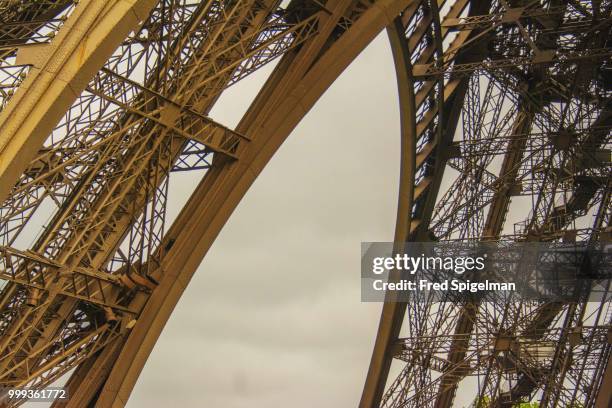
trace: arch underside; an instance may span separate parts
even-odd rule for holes
[[[609,195],[610,101],[609,72],[599,69],[609,57],[610,4],[605,2],[500,2],[380,0],[293,1],[286,7],[276,0],[127,2],[131,8],[113,9],[115,2],[96,10],[96,1],[82,1],[76,6],[66,1],[33,2],[20,10],[6,6],[20,31],[0,32],[0,78],[12,92],[0,93],[0,129],[5,129],[0,165],[0,194],[6,198],[0,211],[0,385],[44,387],[69,373],[70,401],[53,406],[124,406],[148,356],[185,287],[231,213],[283,141],[335,79],[383,28],[387,27],[396,66],[402,121],[402,165],[395,241],[468,240],[520,241],[603,240],[609,235],[610,201]],[[470,392],[479,406],[508,406],[518,401],[540,401],[543,406],[594,406],[609,397],[603,384],[610,376],[609,299],[597,304],[521,304],[489,309],[477,303],[385,303],[360,406],[452,406],[458,393]],[[231,130],[206,116],[223,90],[277,57],[281,59],[236,128]],[[500,356],[487,350],[501,326],[513,339],[527,338],[526,327],[539,327],[536,343],[555,343],[554,355],[535,361],[515,361],[513,367],[489,364]],[[197,169],[206,173],[172,226],[165,225],[169,174]],[[52,216],[29,247],[20,250],[16,245],[41,213]],[[130,21],[128,36],[108,26],[109,21]],[[94,37],[100,42],[93,49],[74,39]],[[42,91],[48,104],[43,114],[35,102]],[[576,345],[568,339],[579,327],[582,341]],[[402,364],[398,378],[389,378],[390,368]],[[41,60],[31,59],[36,46],[44,50]],[[88,11],[90,24],[75,30]],[[33,26],[22,22],[43,21]]]
[[[3,321],[1,376],[4,384],[44,387],[73,369],[67,385],[72,398],[63,406],[124,406],[158,336],[193,273],[236,205],[278,147],[329,85],[359,53],[406,5],[407,1],[364,2],[341,0],[315,5],[280,8],[280,1],[200,2],[167,0],[159,2],[150,14],[121,44],[84,88],[58,125],[47,128],[51,135],[33,156],[33,161],[17,181],[4,205],[3,253],[5,270],[2,301]],[[277,57],[283,57],[236,129],[229,129],[205,116],[223,90]],[[171,227],[164,226],[168,173],[204,168],[205,176]],[[55,206],[53,216],[28,252],[13,247],[23,229],[44,205]],[[28,88],[20,88],[6,104],[28,96]],[[59,34],[49,47],[64,46]]]

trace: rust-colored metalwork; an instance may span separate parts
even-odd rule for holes
[[[144,0],[0,1],[0,278],[0,385],[42,388],[67,375],[70,400],[54,406],[124,406],[154,344],[195,270],[243,195],[288,135],[342,71],[386,26],[396,64],[402,121],[402,169],[395,241],[415,240],[609,240],[610,231],[610,44],[611,6],[609,1],[331,0],[242,0],[228,1]],[[411,305],[385,302],[361,407],[452,406],[458,393],[469,391],[471,406],[506,406],[536,400],[543,406],[604,406],[609,400],[612,308],[608,297],[599,304],[519,304],[489,309],[481,304],[426,303]],[[235,130],[207,117],[222,91],[278,57],[279,62]],[[173,225],[165,225],[170,172],[204,170],[203,178]],[[511,350],[528,350],[546,344],[550,355],[506,365],[492,364]],[[392,364],[404,364],[398,379],[388,379]],[[37,234],[33,243],[22,243],[34,227]],[[502,330],[506,347],[489,347],[500,342]],[[40,228],[41,213],[49,220]]]
[[[396,233],[396,241],[591,241],[610,240],[610,130],[612,90],[609,83],[611,6],[609,2],[537,1],[501,1],[417,2],[389,28],[401,92],[408,89],[401,100],[404,117],[402,183]],[[609,406],[610,387],[602,385],[611,352],[612,305],[608,295],[599,303],[500,302],[496,304],[441,302],[385,303],[374,351],[360,406],[365,407],[448,407],[452,406],[507,407],[533,402],[543,407]],[[389,379],[392,364],[398,366],[399,376]],[[448,187],[441,191],[444,177]],[[540,347],[542,354],[530,352]]]

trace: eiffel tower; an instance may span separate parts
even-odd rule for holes
[[[611,241],[611,43],[612,3],[608,0],[221,0],[0,0],[0,353],[0,386],[41,390],[65,378],[70,400],[53,402],[53,407],[124,407],[161,331],[197,268],[242,197],[290,133],[332,83],[382,30],[388,31],[396,75],[401,121],[401,168],[395,241],[528,242],[604,243]],[[490,308],[476,302],[385,302],[359,407],[448,407],[461,405],[458,395],[475,407],[608,407],[612,402],[612,301],[607,291],[599,302],[525,302]],[[223,92],[273,60],[276,66],[234,130],[210,118],[209,113]],[[194,171],[202,179],[174,222],[165,223],[171,173]],[[25,400],[4,400],[2,407],[18,406]]]

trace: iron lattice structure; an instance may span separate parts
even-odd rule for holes
[[[0,340],[0,385],[43,388],[68,375],[70,401],[53,406],[124,406],[159,334],[195,270],[243,195],[286,137],[329,86],[378,33],[387,28],[395,62],[401,111],[402,159],[395,241],[559,241],[602,242],[610,239],[611,7],[610,1],[558,0],[377,0],[222,0],[131,0],[32,1],[0,0]],[[612,309],[609,295],[599,303],[501,302],[495,306],[450,302],[385,303],[361,403],[361,407],[450,407],[466,394],[472,407],[504,407],[535,400],[542,407],[608,407],[612,390]],[[234,130],[216,122],[207,114],[225,89],[278,57],[274,70]],[[201,169],[202,179],[172,226],[165,222],[171,173]],[[399,366],[397,378],[389,378],[393,366]],[[35,231],[35,241],[23,243]]]

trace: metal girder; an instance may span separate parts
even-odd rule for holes
[[[429,240],[426,228],[430,215],[426,211],[433,206],[425,203],[436,197],[441,177],[440,171],[433,179],[434,168],[443,165],[439,160],[433,166],[430,158],[448,146],[454,130],[454,112],[440,118],[440,105],[455,106],[461,104],[464,85],[460,79],[452,79],[444,85],[438,81],[427,81],[420,86],[416,84],[412,61],[424,62],[434,58],[433,45],[418,46],[419,42],[430,44],[432,36],[438,39],[432,43],[438,46],[437,58],[442,57],[441,42],[450,33],[446,28],[430,33],[428,38],[422,34],[427,30],[419,28],[424,26],[433,31],[429,22],[440,19],[425,17],[432,13],[436,17],[438,4],[430,7],[426,1],[417,6],[427,9],[422,18],[412,23],[415,28],[407,33],[413,33],[407,37],[405,24],[412,18],[397,22],[388,30],[398,74],[398,87],[405,96],[400,98],[402,122],[411,124],[402,131],[402,173],[395,238],[398,243],[410,240]],[[360,404],[362,408],[379,406],[383,398],[387,378],[395,352],[395,343],[400,331],[406,312],[406,304],[389,298],[384,304],[372,358]],[[468,3],[459,1],[451,7],[445,19],[456,18],[463,13]],[[455,37],[450,47],[458,48],[471,37],[471,33],[466,30],[464,35]],[[401,279],[398,273],[388,279]],[[446,130],[443,136],[439,134],[442,130]],[[416,9],[411,11],[417,16]]]
[[[16,387],[22,387],[27,385],[42,388],[50,384],[53,378],[47,378],[41,377],[41,374],[51,370],[56,370],[54,374],[61,373],[65,373],[74,365],[94,355],[117,338],[118,334],[116,328],[107,323],[80,334],[71,344],[59,344],[49,342],[31,353],[17,365],[8,370],[0,374],[0,380],[5,384]],[[41,365],[32,364],[40,359],[40,354],[49,350],[53,349],[53,356],[47,360]],[[67,361],[66,356],[72,356],[77,357]],[[31,378],[36,378],[39,380],[32,383]],[[79,354],[74,353],[79,350]]]
[[[606,101],[605,73],[588,68],[608,57],[609,6],[586,2],[519,5],[494,2],[407,0],[295,2],[284,8],[277,0],[247,0],[238,2],[163,0],[134,17],[127,4],[80,2],[50,44],[14,50],[15,41],[36,43],[46,23],[53,25],[56,2],[43,2],[13,19],[24,22],[19,33],[10,31],[4,51],[0,50],[0,131],[12,131],[0,153],[0,192],[10,192],[0,211],[0,265],[5,283],[0,292],[0,374],[6,383],[45,386],[71,369],[69,406],[123,406],[158,336],[195,269],[245,192],[289,133],[332,82],[384,26],[388,26],[397,70],[402,118],[402,160],[395,240],[522,240],[554,218],[563,221],[545,239],[599,239],[609,232],[609,127]],[[481,387],[475,401],[489,400],[495,407],[529,398],[540,388],[542,404],[571,404],[595,399],[610,348],[602,339],[608,313],[584,323],[585,305],[498,305],[488,309],[477,302],[462,306],[394,303],[391,294],[384,306],[376,344],[361,403],[365,406],[450,406],[464,377],[476,377]],[[206,116],[222,91],[279,56],[283,57],[236,130],[226,128]],[[169,172],[205,168],[206,175],[170,230],[164,227]],[[29,252],[16,250],[12,244],[50,202],[54,214]],[[501,234],[514,196],[532,197],[531,213],[515,224],[514,234]],[[384,390],[392,360],[408,363],[398,378]],[[114,33],[99,26],[111,17],[124,16],[125,27]],[[438,198],[446,167],[458,174],[446,193]],[[580,229],[574,221],[596,208],[594,227]],[[552,351],[542,361],[532,358],[534,345],[545,345]],[[498,392],[501,379],[517,380],[509,392]],[[503,311],[502,325],[512,336],[504,337],[494,331]],[[398,338],[401,327],[408,325],[408,338]],[[585,395],[583,384],[591,384],[591,395]],[[89,49],[91,43],[101,44],[104,50]],[[566,201],[560,206],[554,202],[561,194]],[[501,172],[494,164],[502,154]],[[471,336],[475,328],[487,336]],[[14,154],[26,151],[27,159]]]
[[[134,205],[135,211],[140,212],[148,193],[148,188],[137,188],[137,196],[125,196],[138,179],[140,183],[148,183],[149,177],[153,177],[152,182],[156,185],[160,182],[155,173],[136,177],[147,165],[146,157],[155,157],[155,148],[145,153],[144,149],[152,147],[142,142],[143,138],[151,137],[156,134],[146,130],[132,139],[120,138],[106,147],[105,155],[107,159],[97,157],[94,170],[87,173],[92,183],[90,188],[81,181],[80,187],[73,191],[70,199],[48,228],[49,236],[40,241],[38,245],[46,246],[54,257],[58,257],[58,251],[64,257],[85,256],[84,263],[95,268],[103,263],[116,247],[133,221],[131,213],[128,208]],[[118,158],[116,153],[127,147],[128,154],[123,160],[123,165],[132,167],[130,171],[122,171],[113,167],[107,169],[119,172],[119,177],[110,177],[107,185],[101,184],[91,176],[100,177],[100,171],[106,167],[106,160],[114,164]],[[63,319],[68,319],[77,303],[64,301],[61,307],[62,313],[58,313],[53,325],[46,323],[47,336],[51,336],[59,329]],[[147,277],[138,278],[139,271],[130,275],[132,268],[127,268],[128,278],[137,282],[147,284]],[[39,321],[45,310],[30,313],[35,322]],[[99,201],[95,205],[90,202],[95,197],[86,191],[92,188],[93,194],[99,194]],[[109,299],[117,300],[120,294],[116,290],[107,295]],[[171,138],[157,137],[155,143],[173,142]],[[117,135],[125,134],[125,129],[133,129],[133,126],[125,126],[125,121],[121,131],[113,133]],[[87,234],[89,239],[74,239],[80,234]],[[18,333],[22,340],[27,336],[28,330]],[[70,223],[67,229],[57,228],[67,221]],[[54,296],[58,295],[57,286],[61,287],[61,282],[55,284]],[[158,224],[160,216],[154,214],[154,222]],[[142,118],[136,118],[135,124],[142,123]],[[19,348],[19,343],[12,344],[12,348]],[[127,200],[125,204],[120,204],[121,200]],[[13,328],[19,328],[16,321]],[[164,166],[171,165],[168,160]],[[53,304],[48,301],[47,308]],[[207,16],[202,12],[201,18]],[[109,224],[112,228],[104,228]],[[195,86],[192,91],[199,89]],[[35,323],[30,326],[31,331]],[[133,150],[128,147],[134,146]]]
[[[115,302],[109,302],[107,297],[113,286],[119,290],[126,289],[120,275],[82,268],[77,268],[70,273],[66,274],[66,266],[31,252],[24,252],[10,247],[0,247],[0,279],[30,288],[30,297],[29,306],[36,307],[44,298],[45,292],[49,291],[51,286],[61,277],[68,277],[58,293],[63,296],[88,302],[104,307],[128,313],[134,313],[127,308],[119,305]]]
[[[105,99],[122,108],[127,112],[159,124],[180,136],[201,143],[212,151],[222,153],[233,158],[237,158],[234,153],[241,140],[248,141],[247,137],[239,134],[203,115],[171,99],[165,97],[154,91],[109,70],[103,68],[86,89],[93,94]],[[117,99],[129,95],[139,95],[131,101],[124,101]]]
[[[605,372],[604,372],[595,403],[595,408],[604,408],[609,407],[612,403],[612,354],[610,354],[606,364]]]
[[[36,1],[6,2],[0,5],[0,60],[16,51],[16,47],[20,47],[50,42],[66,19],[67,9],[75,2],[69,1]]]
[[[397,230],[405,234],[395,240],[526,240],[525,230],[515,228],[515,234],[501,234],[509,211],[510,198],[519,195],[532,198],[532,213],[523,217],[527,221],[552,215],[552,198],[564,193],[568,203],[579,202],[567,192],[575,191],[582,207],[575,215],[580,218],[596,205],[610,175],[608,154],[609,128],[593,118],[605,113],[607,96],[604,83],[589,84],[589,76],[611,53],[604,43],[610,25],[608,5],[586,11],[575,5],[533,4],[531,9],[512,10],[505,1],[490,10],[480,2],[470,2],[469,12],[452,16],[456,3],[448,9],[437,23],[434,3],[426,3],[416,15],[405,17],[390,30],[390,39],[396,60],[403,128],[411,136],[402,141],[402,170]],[[578,353],[568,351],[568,335],[556,333],[549,365],[534,371],[527,366],[516,367],[511,375],[481,359],[477,365],[469,351],[470,342],[477,340],[500,314],[477,302],[460,306],[449,302],[400,304],[388,293],[361,403],[365,407],[452,406],[460,382],[471,373],[479,373],[476,407],[488,399],[495,406],[528,401],[536,387],[544,390],[541,403],[555,406],[593,400],[580,390],[598,387],[591,354],[605,356],[609,349],[606,340],[596,336]],[[540,329],[549,336],[558,325],[569,331],[583,320],[585,304],[574,307],[563,305],[556,312],[543,308],[524,316],[527,304],[502,319],[503,328],[523,339],[534,333],[510,328],[513,321],[540,322],[545,314],[550,318]],[[550,240],[568,239],[569,234],[579,240],[599,239],[606,226],[599,221],[594,229],[581,230],[570,224],[546,238]],[[577,165],[584,150],[601,149],[598,143],[589,143],[589,135],[607,135],[599,168]],[[458,172],[445,194],[436,199],[438,184],[445,166]],[[410,355],[401,355],[397,338],[401,327],[409,332],[415,344]],[[393,357],[408,363],[394,382],[386,380]],[[443,77],[446,90],[430,97],[425,109],[419,107],[419,96],[431,92]],[[514,374],[519,381],[514,390],[502,396],[496,388],[502,378],[514,382]],[[580,178],[598,181],[589,198],[581,193]],[[557,135],[580,134],[572,148],[559,145]],[[440,109],[440,95],[466,95]],[[609,219],[609,201],[602,198],[598,220]],[[596,319],[588,315],[596,328],[608,324],[609,314]],[[446,30],[457,36],[435,51]],[[452,124],[460,112],[462,134],[456,135]],[[447,143],[441,149],[435,132],[446,132]],[[430,29],[428,41],[418,45],[431,23],[440,27]],[[439,341],[453,332],[455,337],[445,346]],[[556,109],[556,103],[565,104],[563,114]],[[504,164],[494,158],[499,155],[507,156]],[[440,126],[438,115],[451,124]],[[598,310],[605,310],[608,300],[603,300]],[[561,310],[569,317],[560,322]],[[486,7],[474,14],[475,6]],[[431,128],[428,138],[420,136]],[[477,328],[478,336],[470,334]]]
[[[34,59],[25,62],[33,66],[20,90],[0,114],[0,199],[4,199],[8,194],[12,185],[33,157],[44,140],[76,97],[84,88],[87,82],[102,65],[123,38],[127,36],[129,30],[136,26],[147,16],[154,4],[154,0],[139,0],[102,2],[91,0],[83,0],[76,8],[45,53],[38,53]]]
[[[11,50],[18,46],[22,47],[30,45],[48,44],[55,32],[57,32],[65,20],[63,19],[52,19],[48,20],[21,22],[3,23],[0,33],[0,50]],[[48,31],[48,33],[41,33],[41,31]]]
[[[59,126],[64,132],[56,143],[51,136],[51,146],[41,150],[39,157],[14,188],[15,195],[10,197],[8,221],[27,223],[31,210],[19,220],[19,209],[37,208],[45,197],[52,197],[57,203],[59,211],[36,244],[39,251],[54,259],[62,259],[71,263],[64,277],[55,282],[45,305],[31,312],[18,303],[11,305],[13,309],[24,313],[23,317],[13,318],[5,348],[20,350],[20,355],[26,354],[45,338],[62,337],[61,324],[81,312],[81,307],[100,306],[94,302],[84,302],[73,296],[61,301],[61,286],[80,268],[99,269],[116,252],[120,268],[110,267],[111,274],[121,276],[122,286],[105,285],[105,302],[114,305],[134,300],[136,307],[127,310],[139,311],[148,297],[145,291],[131,291],[131,285],[153,289],[157,284],[148,274],[158,269],[164,251],[161,242],[165,204],[164,184],[175,158],[181,155],[186,144],[183,138],[175,138],[166,124],[173,123],[185,135],[209,136],[205,131],[215,125],[199,112],[206,112],[222,90],[266,63],[317,35],[320,13],[295,23],[283,23],[275,13],[276,1],[223,3],[210,1],[190,7],[182,29],[171,29],[177,36],[171,47],[157,48],[155,40],[149,43],[155,50],[145,61],[161,60],[145,74],[144,86],[128,78],[137,71],[138,63],[146,53],[137,49],[143,42],[127,39],[89,86],[90,90],[80,96]],[[2,295],[6,301],[20,302],[20,285],[11,285]],[[154,37],[155,21],[146,20],[143,26],[148,36]],[[118,248],[124,238],[129,244],[129,253],[124,254]],[[21,364],[17,358],[0,362],[5,367]],[[16,331],[25,319],[29,319],[30,326],[22,332]],[[156,110],[161,103],[170,105],[156,118]],[[155,19],[165,9],[162,5],[152,12]],[[103,83],[96,92],[104,95],[92,94],[97,80]],[[112,309],[117,314],[106,318],[122,318],[122,310]],[[212,146],[215,140],[196,137]],[[119,330],[124,334],[130,329],[124,324]],[[46,313],[54,314],[51,320],[43,319]],[[108,75],[121,78],[120,85]],[[223,163],[222,157],[216,157],[215,163]],[[240,144],[235,142],[230,148],[238,149]],[[91,109],[101,114],[91,116]],[[88,393],[96,389],[87,385]],[[141,38],[140,32],[135,32],[134,37]],[[20,231],[18,226],[7,231]]]
[[[149,299],[140,317],[102,389],[97,406],[124,405],[140,371],[169,315],[199,263],[223,225],[243,195],[272,155],[314,102],[357,54],[389,21],[387,16],[396,14],[406,5],[403,1],[382,1],[377,3],[356,19],[353,24],[324,54],[320,54],[336,24],[339,15],[345,11],[350,1],[339,1],[327,6],[333,13],[328,17],[322,17],[319,35],[302,47],[297,55],[280,63],[279,67],[242,121],[236,130],[251,136],[251,141],[240,155],[240,160],[210,170],[169,232],[166,240],[173,243],[155,277],[161,282]],[[286,64],[290,64],[296,69],[288,70]]]
[[[446,67],[439,67],[432,65],[416,65],[414,68],[414,76],[426,78],[443,75],[447,76],[462,74],[468,74],[478,70],[493,71],[517,67],[518,66],[525,66],[556,63],[569,64],[579,61],[586,60],[600,60],[603,58],[611,58],[612,52],[607,48],[591,49],[584,51],[547,53],[539,56],[529,57],[520,57],[505,59],[484,61],[475,63],[457,64]]]
[[[86,160],[91,157],[93,161],[95,153],[109,143],[114,142],[111,137],[91,142],[71,142],[65,147],[61,145],[41,150],[37,159],[25,172],[26,177],[13,192],[11,199],[17,200],[20,196],[33,197],[32,191],[38,186],[43,187],[52,195],[68,181],[77,179]],[[303,22],[293,25],[281,24],[275,20],[261,29],[262,36],[256,38],[250,37],[256,44],[248,50],[241,46],[245,52],[229,59],[236,68],[234,72],[226,70],[226,77],[231,76],[229,80],[216,73],[217,82],[209,92],[215,93],[234,83],[268,62],[301,43],[316,33],[316,21],[319,15],[315,15]],[[120,106],[124,108],[134,105],[143,109],[153,109],[172,99],[159,93],[152,95],[153,103],[159,103],[151,107],[143,108],[142,89],[149,89],[133,81],[123,88],[123,82],[118,84],[119,88],[108,85],[104,91],[98,88],[95,92],[107,101],[110,106]],[[209,121],[202,115],[189,108],[184,108],[189,115],[180,116],[177,120],[181,126],[188,124],[199,134],[192,135],[183,131],[183,136],[190,137],[202,142],[213,135],[199,135],[207,129],[199,124]],[[118,73],[104,68],[90,84],[90,88],[94,89],[114,78],[125,78]],[[199,168],[203,154],[198,152],[191,143],[185,155],[195,155],[195,168]],[[228,148],[234,149],[240,139],[231,136],[227,140]],[[192,168],[190,162],[183,159],[179,168],[185,170]],[[87,108],[91,103],[91,96],[85,96],[80,104]],[[155,101],[155,95],[164,101]],[[131,91],[123,95],[120,90]],[[33,202],[29,200],[27,206],[33,206]],[[271,27],[273,35],[266,31]],[[37,196],[36,200],[41,200],[44,196]],[[184,106],[174,101],[173,105]],[[200,83],[194,90],[204,85]],[[153,114],[152,110],[146,114]],[[51,184],[51,189],[46,185]]]
[[[511,186],[515,185],[520,168],[519,164],[523,159],[526,147],[526,140],[517,138],[516,135],[530,132],[535,116],[539,110],[539,106],[535,107],[531,104],[519,101],[518,113],[513,124],[507,152],[502,163],[500,173],[506,188],[494,194],[484,227],[483,234],[485,239],[498,239],[505,221],[511,196],[517,194],[512,191]],[[503,399],[508,397],[512,401],[519,400],[529,395],[541,380],[541,375],[535,375],[523,369],[519,369],[522,375],[514,389],[509,392],[509,396],[502,396],[494,399],[494,406],[504,404]],[[474,311],[478,312],[479,306],[471,311],[467,309],[463,310],[457,323],[456,331],[462,333],[471,333],[476,325]],[[451,378],[449,382],[453,385],[441,394],[438,406],[451,406],[460,378]],[[449,352],[450,360],[459,362],[464,360],[466,354],[464,341],[458,341]],[[541,57],[542,51],[534,47],[534,56],[531,62],[551,62],[551,59]],[[511,61],[516,65],[524,65],[529,66],[530,61],[525,60],[521,61]],[[576,324],[572,319],[567,319],[565,324],[569,325]],[[453,72],[461,72],[461,65],[457,68],[453,66]],[[548,323],[552,323],[555,313],[551,313]],[[563,15],[557,15],[557,28]],[[557,314],[563,306],[557,304]],[[539,316],[535,316],[535,322],[539,321]],[[547,399],[545,392],[543,400]],[[481,391],[482,396],[486,391]]]

